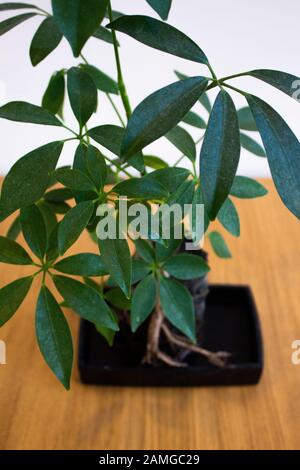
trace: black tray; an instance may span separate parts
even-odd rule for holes
[[[144,355],[147,329],[141,327],[133,336],[128,327],[122,327],[116,336],[114,347],[110,348],[102,337],[97,332],[93,324],[83,320],[80,327],[79,350],[79,366],[81,381],[87,384],[133,386],[204,386],[227,385],[243,385],[258,384],[263,368],[263,352],[261,332],[257,311],[250,288],[246,286],[210,285],[210,292],[207,298],[207,306],[204,325],[204,340],[201,346],[213,351],[221,350],[231,352],[232,357],[227,368],[221,369],[209,364],[206,359],[196,354],[190,354],[187,359],[189,366],[184,368],[175,368],[164,366],[153,367],[141,365],[141,360]]]

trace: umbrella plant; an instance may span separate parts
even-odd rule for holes
[[[0,203],[0,222],[12,215],[12,222],[6,236],[0,237],[0,263],[32,266],[33,274],[16,280],[0,290],[0,326],[4,325],[17,311],[34,282],[41,283],[36,308],[36,335],[41,352],[49,366],[65,387],[69,388],[73,357],[72,337],[62,309],[67,306],[84,319],[94,324],[98,331],[112,346],[124,312],[133,332],[148,321],[148,343],[145,347],[145,362],[151,365],[164,364],[180,367],[185,365],[159,348],[161,337],[177,347],[201,354],[218,366],[223,366],[228,358],[226,353],[205,351],[197,343],[195,308],[192,296],[186,286],[187,280],[203,278],[210,270],[205,258],[194,253],[177,251],[185,235],[183,220],[180,224],[181,239],[150,231],[145,239],[134,239],[127,225],[112,238],[98,238],[96,228],[105,215],[99,208],[108,203],[118,223],[121,204],[126,196],[129,208],[135,203],[143,204],[149,211],[164,204],[187,204],[196,209],[200,203],[204,208],[204,232],[219,258],[228,258],[232,255],[221,233],[211,228],[211,223],[218,218],[224,228],[237,238],[240,234],[239,218],[233,198],[254,198],[263,196],[268,192],[261,184],[249,178],[237,175],[241,146],[261,158],[267,158],[275,185],[284,204],[296,217],[300,218],[300,143],[281,116],[265,101],[238,88],[238,77],[247,76],[263,81],[295,99],[298,78],[285,72],[265,69],[247,71],[219,78],[203,49],[185,34],[166,22],[173,0],[146,0],[156,17],[142,16],[136,1],[136,15],[130,16],[113,10],[113,0],[52,0],[52,11],[48,12],[38,6],[24,3],[0,3],[0,12],[14,11],[14,15],[0,22],[0,36],[36,16],[41,22],[30,43],[29,54],[33,66],[38,66],[66,37],[74,56],[74,67],[56,71],[51,76],[40,105],[19,101],[9,102],[0,108],[0,118],[26,123],[60,127],[66,131],[65,138],[34,149],[15,163],[3,181]],[[132,110],[123,77],[120,55],[120,33],[128,35],[148,47],[183,59],[197,63],[203,74],[191,78],[176,70],[173,83],[154,92]],[[101,47],[101,40],[109,43],[116,62],[116,79],[112,78],[89,61],[82,52],[87,41],[94,41],[94,47]],[[161,158],[147,154],[146,147],[161,137],[165,138],[183,154],[172,167]],[[96,104],[106,95],[116,114],[117,124],[89,125],[90,117],[102,115]],[[99,254],[85,253],[69,256],[68,251],[85,229],[99,246]],[[58,159],[69,141],[77,141],[78,145],[71,166],[61,167]],[[74,130],[65,122],[63,112],[65,100],[69,101],[78,125]],[[246,100],[243,109],[236,110],[233,98],[238,94]],[[196,143],[189,131],[192,126],[200,134]],[[21,232],[26,242],[25,248],[15,241]],[[179,166],[184,158],[190,161],[190,170]],[[210,90],[217,90],[217,97],[212,105]],[[260,133],[263,146],[252,136]],[[189,224],[193,226],[195,214],[193,209]]]

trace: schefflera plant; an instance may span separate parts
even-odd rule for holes
[[[149,233],[149,240],[134,240],[135,254],[124,237],[97,241],[95,231],[99,218],[97,211],[99,204],[110,203],[118,210],[121,196],[126,196],[130,202],[152,203],[205,204],[205,232],[218,256],[225,258],[232,256],[220,232],[210,228],[216,218],[234,237],[240,234],[239,217],[232,198],[251,198],[263,196],[267,191],[256,181],[236,174],[242,146],[259,157],[267,157],[275,185],[283,202],[296,217],[300,217],[300,143],[286,123],[270,105],[230,84],[232,80],[245,75],[261,80],[293,97],[298,78],[285,72],[263,69],[218,78],[203,50],[187,36],[166,22],[171,6],[172,0],[145,0],[161,19],[138,15],[129,16],[113,10],[110,0],[52,0],[52,14],[33,4],[17,3],[0,3],[0,11],[19,10],[26,11],[0,22],[0,36],[23,22],[38,16],[42,21],[31,42],[29,51],[32,64],[36,66],[43,60],[66,38],[77,61],[72,68],[55,71],[50,79],[40,106],[20,101],[10,102],[0,108],[0,117],[8,120],[60,127],[70,134],[62,140],[45,144],[19,159],[4,179],[0,202],[0,221],[15,215],[6,237],[0,237],[0,263],[33,266],[34,273],[0,289],[0,326],[4,325],[14,314],[22,303],[35,279],[42,279],[36,310],[36,331],[38,343],[45,360],[65,387],[69,389],[73,358],[72,338],[62,307],[71,307],[80,317],[93,323],[99,332],[112,345],[120,323],[119,311],[126,311],[134,332],[148,319],[148,343],[145,349],[145,362],[152,364],[163,362],[173,366],[184,366],[160,350],[161,335],[177,347],[202,354],[215,364],[223,367],[227,358],[227,353],[206,351],[197,345],[193,299],[184,284],[187,280],[200,278],[208,273],[209,267],[203,258],[194,254],[177,252],[180,240],[156,238],[158,234]],[[176,81],[150,95],[132,112],[122,72],[117,32],[123,33],[152,48],[196,63],[205,68],[209,76],[187,77],[184,73],[176,71]],[[86,42],[94,40],[109,42],[116,60],[116,81],[86,59],[82,52]],[[162,158],[144,153],[145,147],[163,136],[183,154],[171,168]],[[102,115],[97,105],[99,97],[109,99],[120,125],[108,124],[90,128],[89,121],[93,114]],[[70,256],[66,253],[85,229],[99,245],[101,254],[85,253]],[[77,140],[78,144],[71,167],[59,167],[59,158],[63,148],[71,140]],[[71,129],[62,118],[66,94],[78,124],[78,130]],[[241,94],[246,100],[245,106],[237,112],[230,92]],[[197,128],[202,134],[195,143],[186,126]],[[179,166],[182,158],[190,159],[191,171]],[[208,93],[212,89],[220,90],[212,106]],[[16,240],[21,232],[28,247],[24,249]],[[249,133],[260,132],[263,148]],[[60,305],[52,288],[53,284],[63,299]],[[94,278],[108,275],[106,284]],[[116,99],[123,105],[124,112],[120,111]],[[197,105],[202,109],[201,115],[195,111]],[[132,176],[133,167],[139,176]]]

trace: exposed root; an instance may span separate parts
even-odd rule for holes
[[[169,343],[190,351],[201,355],[207,358],[209,362],[213,364],[218,367],[224,368],[226,365],[228,360],[231,356],[231,354],[227,352],[220,351],[215,353],[202,348],[198,346],[191,343],[183,337],[179,336],[175,334],[169,329],[167,325],[163,323],[161,326],[161,329],[164,333]]]
[[[187,365],[186,363],[177,361],[171,358],[171,357],[159,350],[158,350],[157,354],[157,358],[159,359],[166,364],[172,367],[179,367],[184,368],[182,367],[187,367]]]

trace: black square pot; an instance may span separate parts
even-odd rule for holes
[[[257,312],[250,288],[246,286],[210,285],[203,329],[203,342],[201,346],[212,351],[227,351],[233,354],[227,368],[221,369],[209,364],[206,359],[194,353],[190,354],[186,360],[188,367],[182,368],[174,368],[163,365],[155,367],[140,364],[145,353],[147,330],[146,325],[140,329],[133,335],[127,326],[122,326],[116,336],[114,345],[111,349],[96,330],[93,324],[86,321],[81,321],[79,344],[79,366],[81,381],[86,384],[129,386],[200,386],[251,385],[259,383],[263,368],[263,351],[261,331]]]

